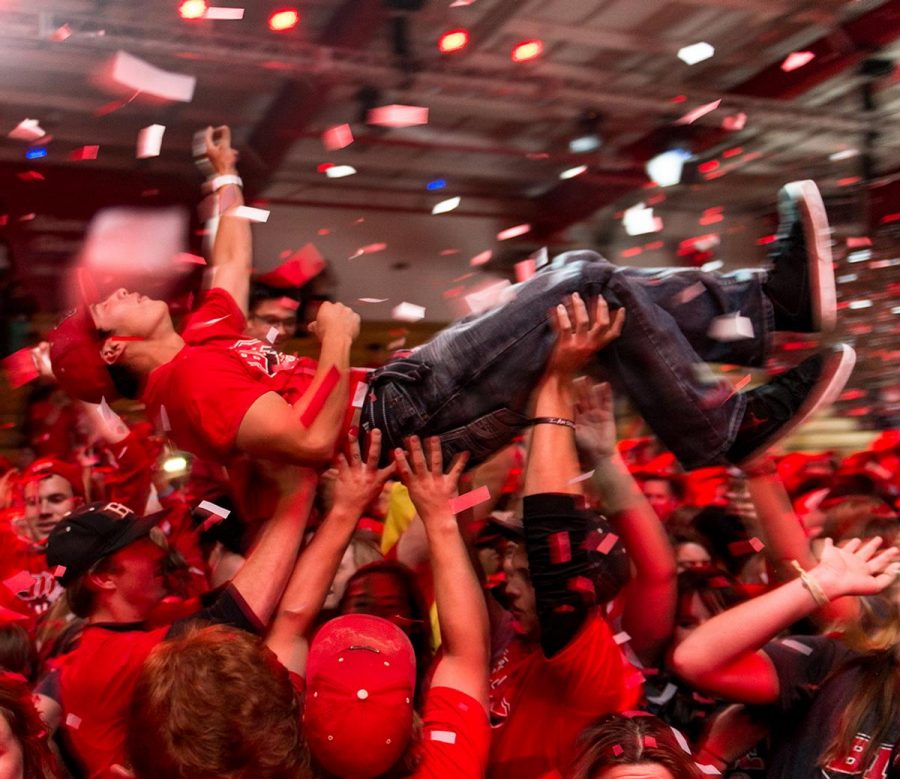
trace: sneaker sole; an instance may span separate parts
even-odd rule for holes
[[[778,442],[788,436],[815,414],[835,401],[847,382],[853,370],[856,360],[855,350],[847,344],[838,344],[826,359],[821,376],[797,412],[766,441],[735,465],[746,466],[762,455]]]
[[[802,218],[805,241],[808,248],[808,268],[810,275],[813,309],[812,314],[814,327],[820,332],[831,332],[836,324],[836,295],[828,217],[820,192],[813,180],[801,180],[787,183],[784,188],[789,197],[797,204]]]

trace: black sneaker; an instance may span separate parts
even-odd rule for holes
[[[791,433],[812,415],[833,402],[846,384],[855,363],[855,352],[849,345],[839,344],[832,349],[822,351],[808,358],[795,367],[776,377],[769,383],[746,393],[747,405],[737,436],[726,454],[728,460],[737,465],[746,465],[761,455],[774,444]]]
[[[773,265],[764,287],[766,293],[773,305],[776,330],[796,332],[827,332],[834,328],[836,321],[835,288],[828,222],[824,205],[816,184],[810,180],[789,182],[778,192],[778,205],[780,220],[776,242],[770,255]]]

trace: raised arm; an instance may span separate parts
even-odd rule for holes
[[[900,570],[900,564],[894,562],[900,552],[894,546],[880,551],[881,539],[876,537],[864,544],[858,539],[853,539],[842,548],[835,547],[830,539],[826,540],[821,560],[807,575],[808,581],[795,580],[752,600],[717,615],[696,629],[674,651],[672,661],[673,669],[689,683],[702,690],[730,699],[748,703],[767,704],[776,702],[781,689],[773,662],[760,648],[797,620],[809,616],[816,608],[820,599],[832,600],[847,595],[868,595],[880,592],[890,585]]]
[[[208,127],[205,131],[206,155],[214,170],[214,175],[211,181],[215,190],[213,197],[218,197],[218,224],[211,254],[208,287],[224,289],[231,295],[243,313],[247,315],[250,278],[252,270],[252,236],[249,220],[236,214],[236,209],[244,205],[242,190],[237,177],[237,153],[231,146],[231,134],[229,126],[223,126],[216,128]]]
[[[634,575],[624,591],[625,601],[623,627],[631,638],[631,647],[645,664],[654,664],[674,631],[677,594],[677,567],[673,550],[662,524],[638,486],[616,448],[616,436],[612,390],[608,384],[592,386],[584,379],[576,383],[577,409],[577,441],[593,467],[591,486],[603,497],[603,509],[623,543],[634,568]]]
[[[467,457],[458,457],[444,476],[440,445],[438,439],[429,439],[428,461],[418,438],[409,438],[409,457],[400,449],[394,450],[398,474],[407,489],[427,532],[442,642],[442,654],[432,677],[432,686],[455,689],[477,700],[487,709],[488,700],[489,630],[487,613],[480,582],[470,562],[466,547],[449,502],[456,494],[458,481]]]
[[[362,462],[358,442],[352,439],[348,445],[348,457],[339,454],[336,465],[338,473],[335,484],[333,505],[309,544],[300,555],[280,603],[266,643],[288,669],[300,675],[305,676],[307,643],[306,634],[320,612],[343,555],[351,539],[362,512],[379,493],[394,469],[393,465],[379,470],[377,466],[381,449],[381,433],[377,429],[372,432],[366,461]]]

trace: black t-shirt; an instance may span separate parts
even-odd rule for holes
[[[773,708],[782,714],[772,731],[768,778],[773,779],[837,779],[843,777],[860,777],[864,779],[882,779],[886,776],[892,748],[900,736],[900,722],[894,722],[866,766],[861,766],[859,758],[870,740],[873,723],[865,721],[853,744],[850,754],[821,769],[817,763],[837,733],[843,714],[862,680],[862,670],[855,665],[847,665],[860,656],[837,639],[825,637],[794,636],[767,644],[763,649],[774,664],[780,684],[780,700]]]

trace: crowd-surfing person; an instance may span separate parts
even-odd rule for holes
[[[592,251],[567,252],[514,288],[515,294],[373,369],[351,368],[349,354],[361,321],[349,307],[325,300],[310,318],[319,360],[298,357],[287,350],[304,312],[296,273],[253,274],[252,241],[228,127],[204,133],[218,221],[203,295],[178,328],[167,303],[81,275],[79,304],[35,351],[50,358],[40,386],[54,388],[80,422],[69,446],[3,464],[0,482],[0,778],[126,777],[356,779],[427,777],[510,779],[691,779],[702,777],[900,777],[900,434],[887,430],[864,452],[777,455],[778,443],[839,394],[853,369],[854,352],[846,345],[826,346],[769,382],[743,392],[700,378],[699,362],[763,365],[775,330],[827,335],[837,323],[827,218],[813,182],[792,182],[778,196],[781,221],[770,268],[724,273],[615,267]],[[627,397],[655,436],[635,446],[616,439],[615,399]],[[146,418],[122,418],[111,408],[123,397],[142,401]],[[185,452],[190,466],[174,476],[160,465],[175,452]],[[752,326],[752,337],[720,336],[739,317]]]

